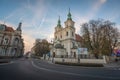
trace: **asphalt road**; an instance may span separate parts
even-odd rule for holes
[[[120,80],[120,70],[117,70],[105,68],[98,68],[88,67],[90,68],[86,67],[72,66],[67,66],[54,64],[46,62],[47,61],[42,61],[34,59],[18,59],[20,60],[15,60],[11,63],[7,64],[0,64],[0,80]]]

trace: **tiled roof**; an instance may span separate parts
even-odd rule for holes
[[[14,32],[14,29],[11,27],[6,27],[5,31]]]
[[[82,41],[82,37],[78,34],[75,34],[75,37],[76,41],[81,42]]]

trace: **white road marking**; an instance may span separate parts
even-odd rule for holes
[[[76,76],[89,77],[96,78],[100,78],[113,79],[119,79],[120,80],[120,78],[118,77],[108,77],[102,76],[90,75],[86,75],[74,73],[67,72],[63,72],[55,70],[45,68],[37,66],[37,64],[36,66],[32,60],[31,62],[33,66],[34,67],[41,70],[45,70],[46,71],[59,73],[64,74],[72,75]]]
[[[120,68],[115,68],[112,70],[120,70]]]

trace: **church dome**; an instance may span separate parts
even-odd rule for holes
[[[61,44],[57,44],[56,43],[55,48],[59,49],[57,48],[63,49],[64,48]]]

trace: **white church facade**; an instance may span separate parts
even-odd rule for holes
[[[65,26],[64,28],[61,24],[60,17],[59,18],[57,25],[55,28],[54,37],[53,43],[50,48],[51,48],[50,53],[51,56],[54,57],[60,57],[73,58],[77,58],[78,56],[78,48],[81,47],[81,43],[82,37],[81,39],[80,35],[76,34],[75,31],[76,30],[74,24],[75,26],[75,22],[72,20],[70,10],[69,11],[69,12],[67,16],[68,16],[66,21],[64,22]]]

